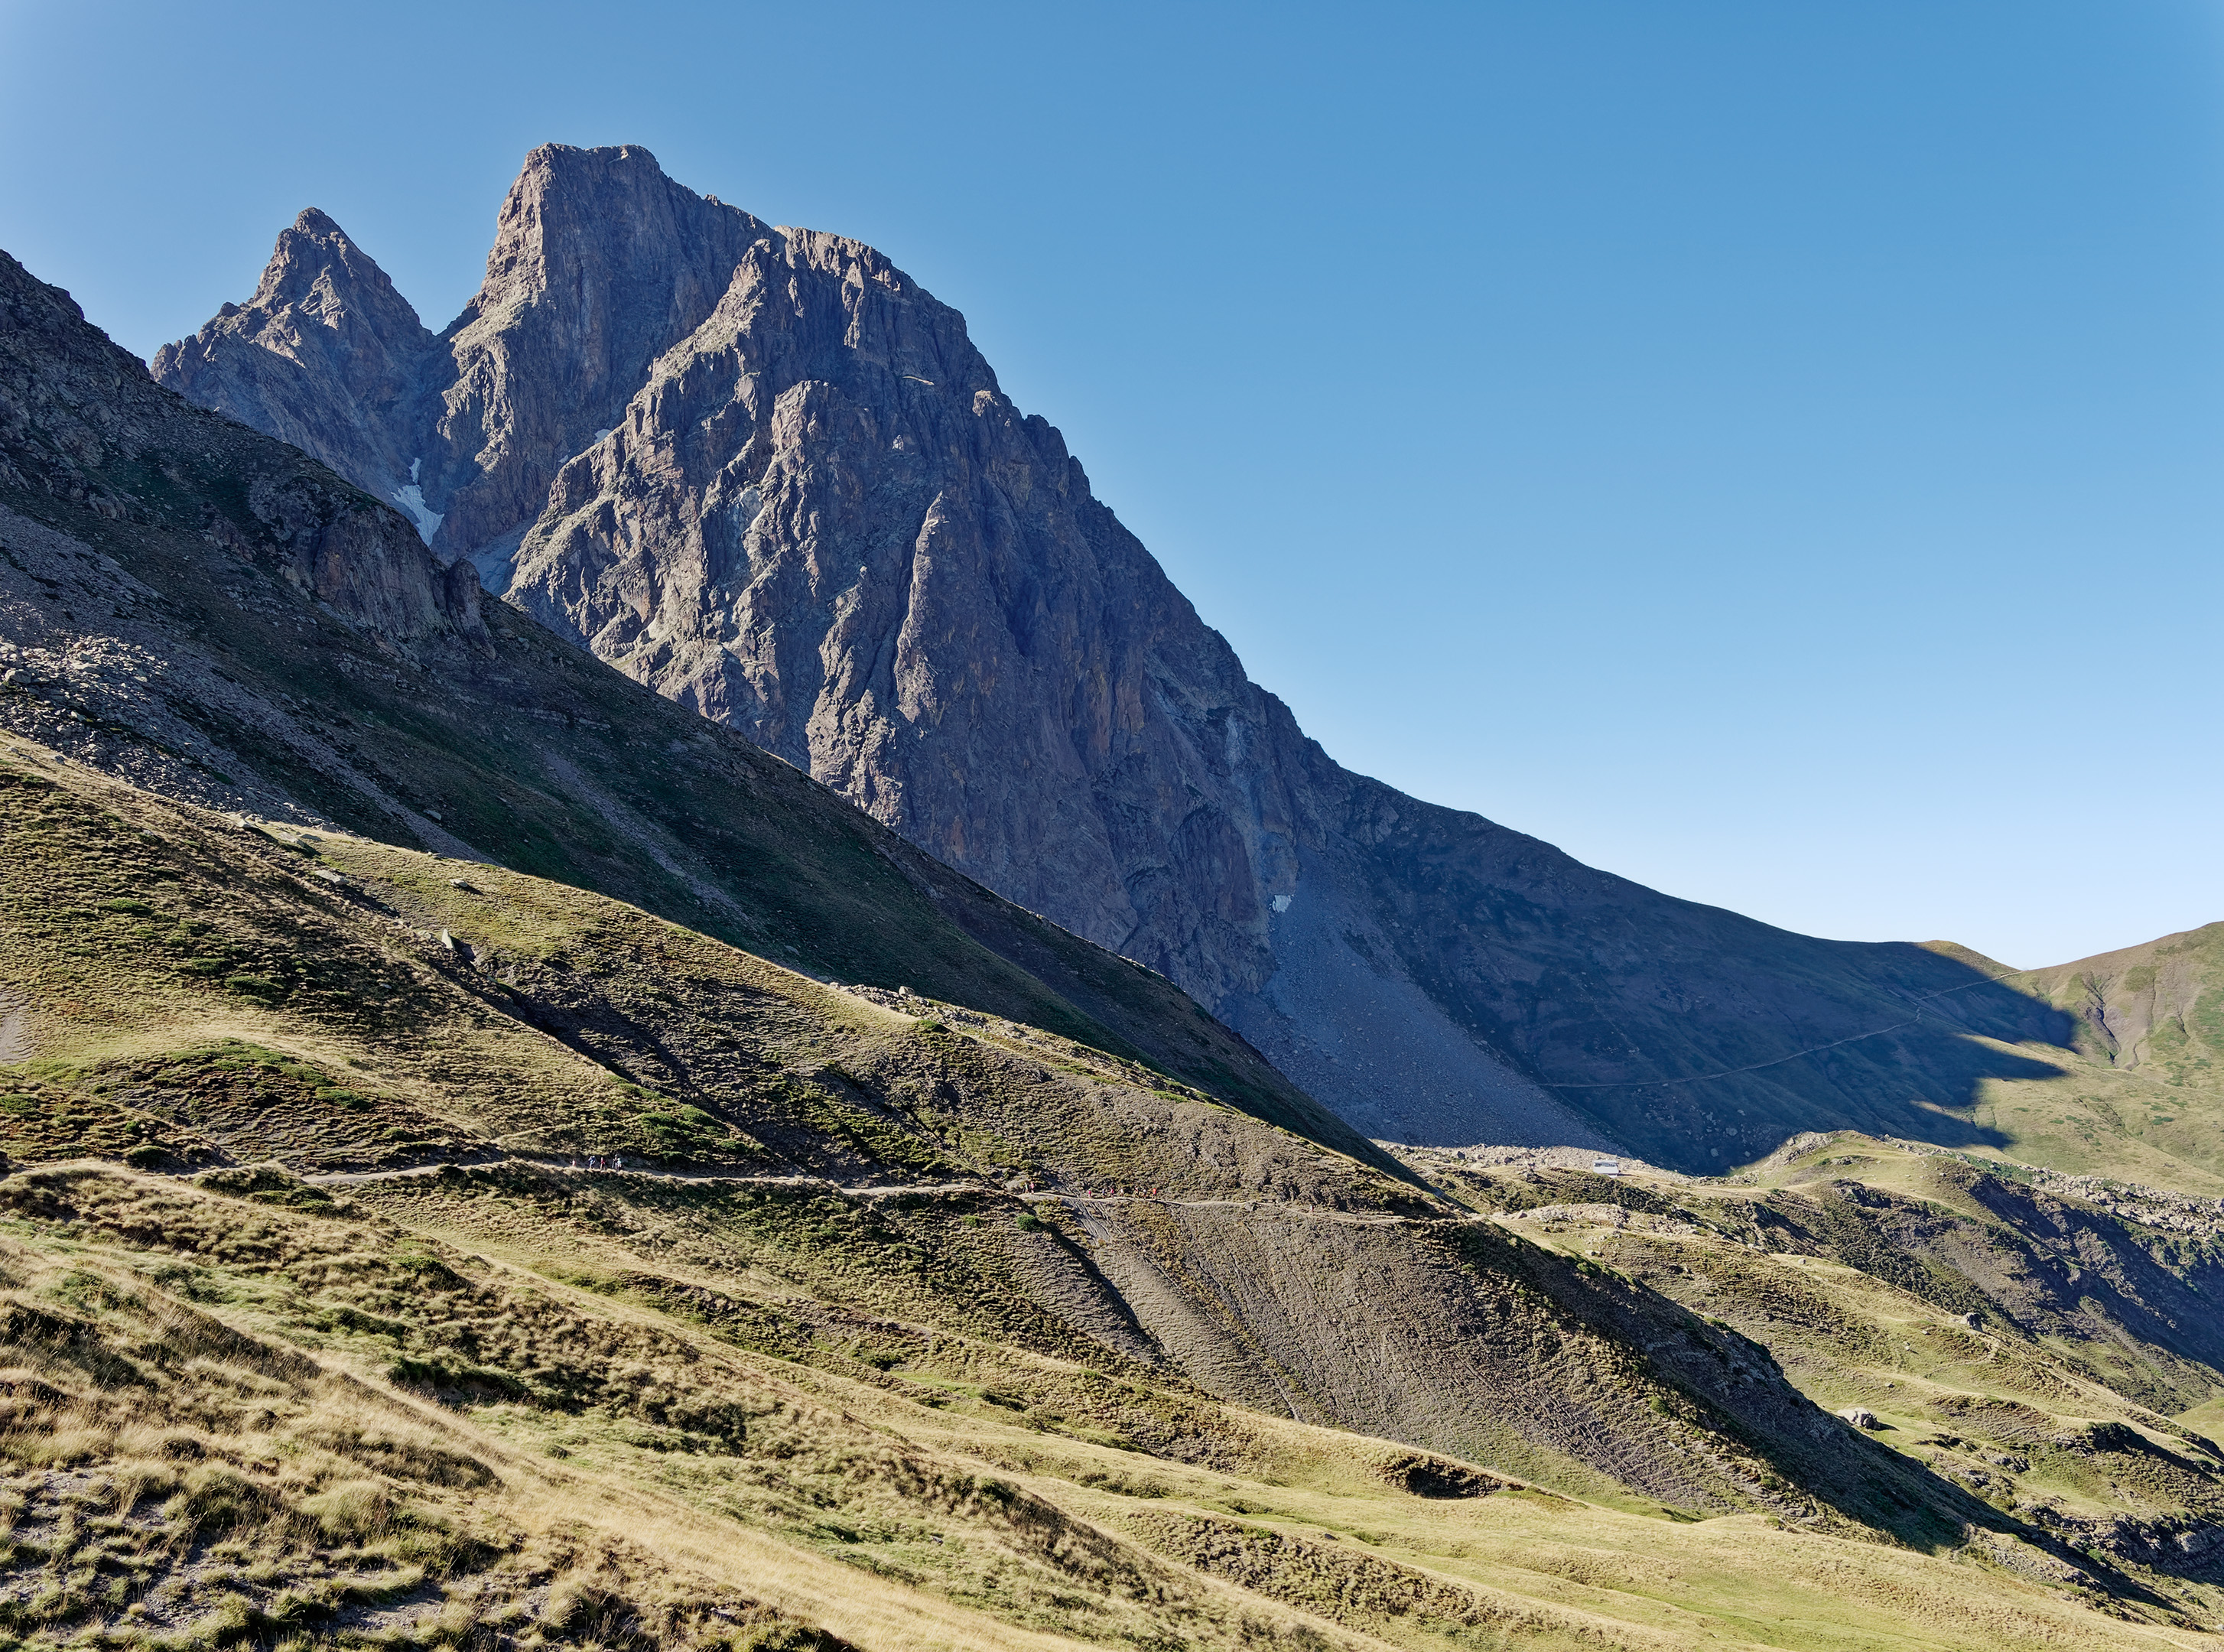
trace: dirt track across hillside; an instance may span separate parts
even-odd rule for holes
[[[310,1185],[339,1187],[438,1175],[446,1171],[517,1167],[570,1177],[729,1186],[809,1187],[862,1199],[898,1196],[1003,1193],[1027,1202],[1053,1202],[1097,1209],[1139,1204],[1190,1209],[1254,1209],[1266,1206],[1370,1226],[1444,1219],[1357,1213],[1283,1201],[1224,1199],[1179,1199],[1146,1194],[1109,1194],[1035,1190],[1012,1193],[976,1178],[938,1182],[844,1184],[810,1175],[736,1175],[627,1168],[615,1169],[550,1163],[545,1161],[502,1156],[451,1161],[387,1170],[315,1174],[301,1178]]]

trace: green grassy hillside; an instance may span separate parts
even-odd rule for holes
[[[1362,1437],[1225,1410],[1166,1383],[1128,1384],[1188,1425],[1196,1451],[1155,1455],[1046,1424],[987,1383],[915,1383],[821,1337],[817,1360],[772,1358],[736,1337],[717,1301],[661,1310],[635,1284],[458,1246],[272,1177],[195,1188],[130,1173],[59,1168],[0,1181],[0,1293],[17,1354],[0,1456],[10,1529],[1,1633],[31,1644],[217,1646],[245,1641],[395,1647],[576,1644],[642,1647],[1468,1646],[2150,1648],[2201,1644],[2153,1597],[2079,1601],[2093,1573],[1846,1541],[1751,1515],[1681,1525],[1574,1500]]]
[[[9,1079],[10,1151],[29,1162],[98,1150],[156,1171],[279,1161],[300,1175],[385,1175],[433,1162],[483,1165],[509,1227],[537,1233],[574,1206],[575,1159],[615,1155],[658,1175],[616,1186],[627,1200],[683,1205],[662,1246],[707,1267],[777,1243],[795,1277],[853,1294],[859,1312],[945,1314],[951,1330],[1066,1350],[1076,1337],[1185,1371],[1216,1392],[1304,1421],[1364,1427],[1494,1460],[1574,1487],[1710,1512],[1819,1495],[1845,1519],[1892,1516],[1826,1455],[1803,1460],[1804,1416],[1724,1388],[1703,1345],[1640,1358],[1629,1343],[1689,1331],[1667,1305],[1619,1299],[1451,1217],[1407,1182],[1113,1055],[1035,1029],[922,1000],[900,1011],[569,887],[327,832],[313,845],[164,804],[85,773],[22,766],[0,785],[11,853],[0,866],[0,965],[28,1007],[22,1031],[35,1054]],[[1678,1421],[1688,1405],[1734,1405],[1753,1429],[1747,1446],[1687,1438]],[[412,1206],[446,1185],[404,1177],[362,1183],[357,1198]],[[1582,1351],[1571,1367],[1537,1359],[1539,1344]]]
[[[0,1448],[14,1523],[0,1634],[122,1646],[287,1639],[389,1645],[1172,1645],[2107,1646],[2177,1644],[2219,1605],[2196,1566],[2085,1542],[1815,1408],[1763,1345],[1518,1225],[1494,1223],[1114,1053],[960,1006],[835,988],[631,907],[553,882],[336,832],[260,828],[167,802],[12,743],[1,756],[0,963],[19,1060],[0,1070],[0,1270],[13,1370]],[[2173,1518],[2205,1521],[2199,1485],[2171,1486]]]
[[[1994,1081],[1981,1087],[1976,1115],[2012,1156],[2068,1172],[2099,1174],[2204,1193],[2224,1194],[2224,923],[2017,978],[2017,986],[2058,1009],[2072,1023],[2072,1051],[2048,1057],[2062,1076],[2038,1082]]]
[[[2132,1567],[2164,1562],[2212,1584],[2224,1582],[2224,1450],[2212,1438],[2224,1385],[2224,1326],[2212,1305],[2224,1292],[2224,1212],[2214,1202],[2102,1186],[2088,1180],[1843,1133],[1800,1142],[1734,1181],[1696,1182],[1633,1167],[1614,1177],[1537,1161],[1493,1165],[1447,1155],[1412,1155],[1417,1168],[1520,1235],[1640,1280],[1761,1346],[1807,1397],[1832,1412],[1867,1411],[1873,1438],[2011,1520]]]

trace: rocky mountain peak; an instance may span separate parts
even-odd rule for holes
[[[1475,815],[1436,807],[1336,766],[1260,686],[1103,503],[1052,425],[1012,406],[954,310],[859,241],[764,222],[673,182],[645,149],[545,147],[530,155],[502,206],[483,288],[443,340],[414,435],[436,548],[472,558],[490,585],[611,664],[784,756],[926,850],[1025,907],[1170,977],[1367,1134],[1416,1142],[1530,1142],[1626,1149],[1699,1169],[1737,1162],[1819,1121],[1915,1135],[2003,1065],[1941,1021],[1901,1033],[1911,998],[1950,1005],[1965,1029],[2013,1042],[2060,1019],[1955,960],[1916,948],[1825,943],[1659,896]]]
[[[777,233],[751,214],[709,200],[668,179],[648,150],[637,146],[586,149],[547,144],[531,152],[503,203],[481,289],[443,336],[452,357],[448,381],[439,393],[424,481],[427,500],[447,519],[439,545],[496,566],[540,511],[558,467],[612,426],[657,358],[701,325],[729,287],[736,267],[751,244]]]
[[[677,185],[640,145],[587,149],[551,143],[532,151],[502,203],[481,289],[436,339],[372,259],[323,211],[307,209],[281,235],[253,299],[226,307],[193,339],[164,347],[154,364],[159,382],[312,453],[343,475],[408,510],[436,550],[498,571],[543,506],[557,469],[612,425],[658,357],[690,335],[713,311],[749,246],[780,235],[755,217]]]
[[[417,320],[414,310],[396,293],[384,271],[348,237],[340,225],[320,208],[306,208],[280,235],[248,308],[274,310],[287,301],[297,301],[319,288],[356,300],[366,307],[389,303],[407,312],[411,322]]]
[[[691,220],[722,212],[745,219],[736,209],[714,206],[668,179],[648,149],[630,145],[590,149],[549,143],[531,151],[502,204],[482,289],[457,326],[466,326],[475,313],[538,297],[569,276],[595,278],[607,268],[616,275],[629,253],[640,252],[654,262],[659,244],[694,226]]]
[[[415,450],[414,414],[437,341],[376,262],[326,213],[312,206],[281,232],[253,295],[244,306],[228,304],[191,339],[164,346],[151,364],[155,378],[169,388],[290,442],[389,503],[406,503]]]

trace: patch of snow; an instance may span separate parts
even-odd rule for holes
[[[731,513],[730,520],[737,525],[739,544],[753,562],[760,553],[751,546],[753,535],[761,541],[763,535],[771,531],[772,525],[768,519],[772,510],[756,486],[743,488],[726,507]]]
[[[394,494],[395,501],[414,519],[423,541],[429,546],[444,520],[444,513],[436,513],[427,509],[419,481],[422,459],[413,459],[410,469],[411,483]]]
[[[1272,902],[1272,910],[1278,914],[1287,912],[1294,898],[1291,894],[1286,893],[1275,896]]]
[[[614,427],[596,431],[592,439],[593,443],[598,444],[606,439],[614,433]]]

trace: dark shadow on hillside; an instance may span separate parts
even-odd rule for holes
[[[1664,894],[1583,864],[1549,845],[1471,814],[1418,804],[1383,788],[1392,822],[1350,870],[1412,978],[1487,1050],[1539,1083],[1638,1156],[1689,1173],[1709,1174],[1761,1155],[1799,1131],[1853,1129],[1957,1148],[2000,1148],[2004,1139],[1968,1116],[1982,1081],[2058,1077],[2048,1061],[1978,1042],[1979,1038],[2071,1052],[2075,1019],[2018,987],[2005,968],[1957,949],[1819,940]]]
[[[2014,1279],[2019,1288],[2012,1299],[2002,1294],[1999,1307],[2030,1333],[2080,1345],[2097,1379],[2152,1408],[2171,1414],[2201,1401],[2224,1365],[2224,1325],[2210,1305],[2224,1282],[2224,1263],[2205,1246],[2158,1255],[2142,1241],[2144,1232],[2105,1212],[1964,1165],[1944,1167],[1973,1199],[2025,1243],[2031,1261]],[[2142,1391],[2126,1381],[2126,1356],[2135,1347],[2155,1349],[2195,1364],[2183,1392]]]
[[[1651,1054],[1657,1078],[1565,1078],[1559,1075],[1646,1065],[1643,1053],[1616,1062],[1556,1041],[1548,1049],[1564,1063],[1538,1075],[1557,1098],[1613,1130],[1642,1156],[1690,1174],[1715,1173],[1766,1153],[1797,1133],[1847,1129],[1956,1149],[2005,1149],[2008,1137],[1976,1120],[1973,1113],[1985,1080],[2050,1080],[2064,1077],[2064,1065],[2000,1046],[2040,1045],[2073,1061],[2075,1018],[1960,960],[1912,946],[1847,946],[1841,985],[1827,997],[1791,972],[1785,992],[1810,997],[1799,1017],[1655,1029]],[[1633,1017],[1617,1003],[1609,1012],[1626,1029]],[[1717,1050],[1751,1059],[1704,1063]],[[1798,939],[1801,951],[1842,945]]]

